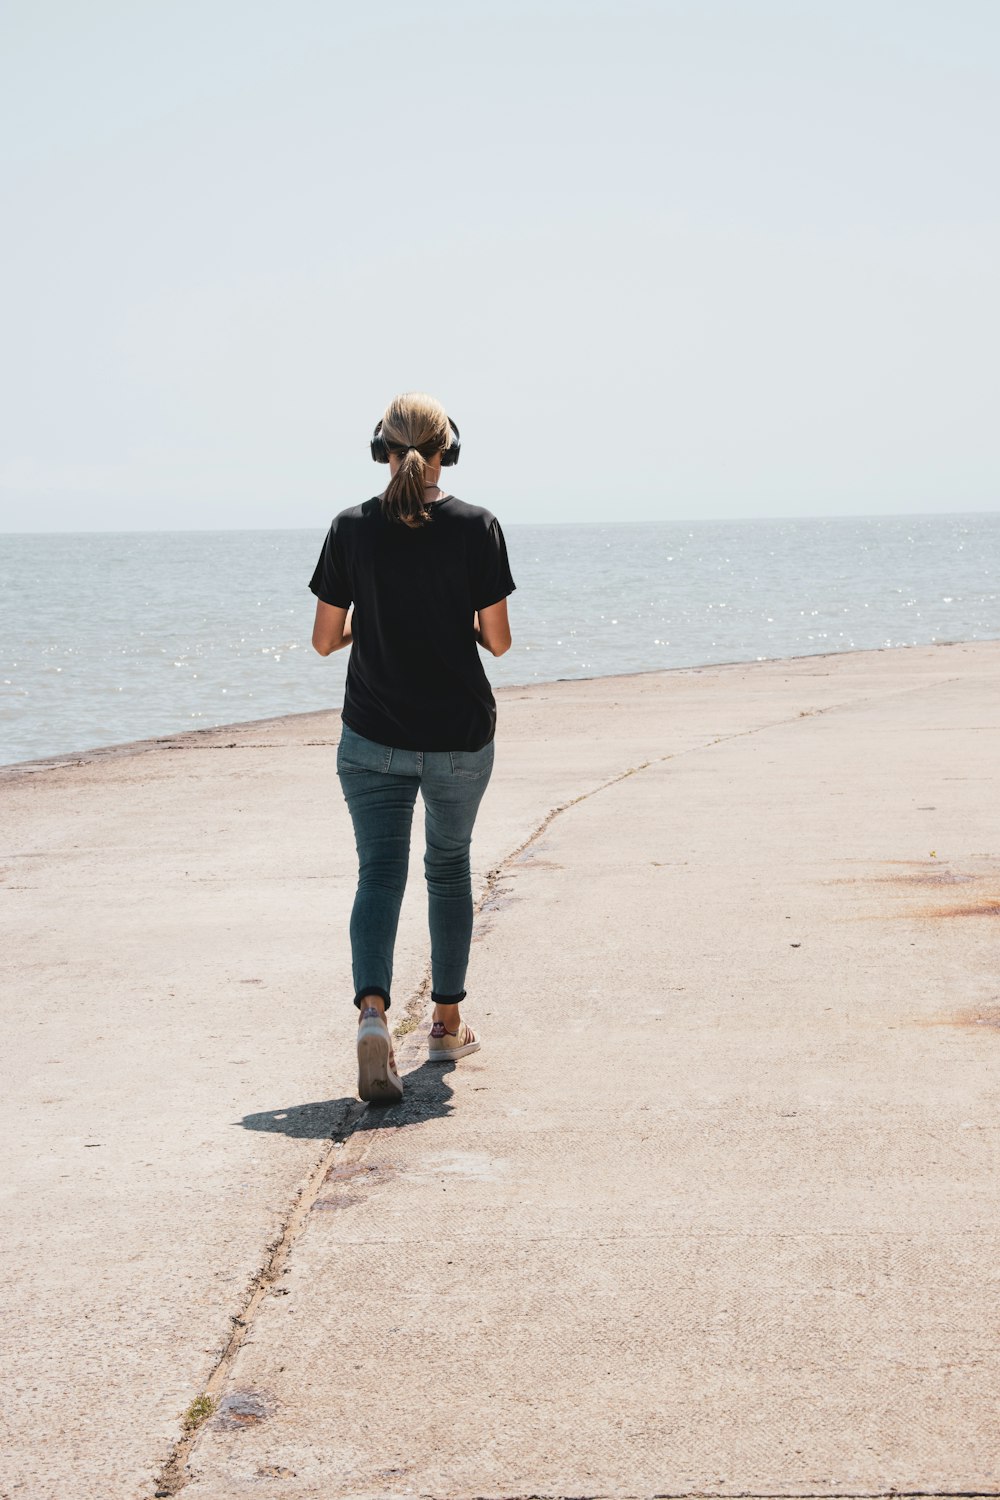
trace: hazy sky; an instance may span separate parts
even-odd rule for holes
[[[374,422],[397,391],[425,388],[441,398],[463,428],[463,461],[449,476],[455,493],[516,522],[989,510],[1000,509],[998,145],[1000,138],[1000,0],[531,0],[342,4],[335,0],[4,0],[0,12],[0,183],[5,210],[0,283],[0,530],[317,526],[385,484],[366,447]]]

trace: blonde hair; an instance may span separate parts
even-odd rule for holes
[[[386,409],[382,419],[381,436],[387,450],[402,459],[382,498],[383,513],[389,518],[416,528],[430,520],[432,514],[425,502],[426,462],[449,446],[451,434],[447,413],[439,402],[427,394],[410,392],[395,398]]]

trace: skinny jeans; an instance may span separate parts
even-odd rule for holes
[[[359,865],[358,882],[350,923],[355,1006],[365,994],[379,994],[389,1009],[395,939],[408,870],[413,811],[419,787],[425,807],[425,869],[431,949],[432,1000],[450,1005],[464,999],[473,923],[470,848],[474,823],[494,765],[494,741],[479,750],[416,751],[381,745],[343,724],[337,752],[337,773],[353,824]]]

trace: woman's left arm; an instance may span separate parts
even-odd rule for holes
[[[312,639],[313,648],[321,655],[325,656],[352,643],[352,631],[347,622],[350,609],[328,604],[318,599]]]

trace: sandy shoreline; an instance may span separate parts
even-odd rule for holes
[[[1000,1459],[994,1412],[1000,1353],[983,1319],[999,1251],[996,911],[1000,909],[1000,642],[970,642],[687,668],[498,689],[499,746],[473,849],[478,910],[468,993],[485,1048],[450,1072],[424,1064],[427,962],[419,820],[398,940],[393,1012],[408,1095],[398,1111],[374,1118],[355,1103],[347,925],[354,885],[354,846],[334,771],[338,710],[253,721],[5,768],[2,858],[4,1277],[12,1293],[0,1334],[8,1388],[0,1450],[0,1493],[150,1498],[159,1484],[201,1500],[267,1496],[520,1495],[992,1491]],[[186,1437],[183,1415],[206,1389],[223,1410]],[[430,1428],[427,1405],[445,1390],[454,1424]],[[385,1406],[385,1423],[358,1424],[358,1399]],[[359,1296],[366,1261],[382,1296]]]

